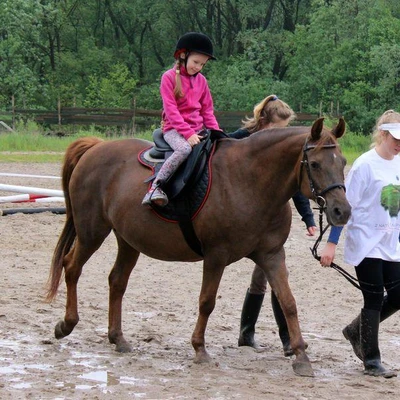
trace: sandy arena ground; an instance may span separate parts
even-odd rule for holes
[[[264,347],[260,353],[251,348],[237,348],[237,342],[242,302],[249,283],[253,265],[246,259],[227,267],[220,288],[216,307],[210,319],[206,338],[213,361],[207,365],[193,364],[194,353],[190,340],[197,316],[197,302],[201,281],[201,263],[182,263],[162,262],[141,256],[131,278],[124,300],[123,330],[135,349],[131,354],[117,354],[107,338],[108,287],[107,278],[116,254],[115,238],[111,236],[85,266],[79,284],[80,322],[71,335],[61,340],[54,339],[54,325],[64,316],[65,286],[62,282],[56,301],[49,305],[42,300],[53,250],[64,223],[65,216],[46,213],[36,214],[18,214],[0,217],[1,280],[0,289],[0,399],[7,399],[211,399],[215,400],[236,399],[364,399],[398,399],[400,391],[400,377],[391,379],[364,377],[361,364],[340,332],[351,321],[361,307],[361,293],[332,269],[324,269],[314,260],[309,250],[314,241],[308,237],[298,214],[294,211],[293,226],[286,248],[291,287],[296,299],[303,336],[309,345],[308,353],[315,372],[315,378],[296,377],[293,372],[290,359],[284,357],[268,298],[264,303],[257,329],[257,338]],[[400,335],[399,314],[381,325],[380,341],[383,361],[395,369],[400,369]],[[0,173],[59,175],[59,164],[11,164],[0,164]],[[0,176],[0,183],[60,189],[60,181]],[[37,203],[25,204],[0,204],[0,209],[22,207],[43,207]],[[342,246],[339,245],[337,262],[353,274],[353,269],[342,262]],[[0,191],[0,196],[12,194]]]

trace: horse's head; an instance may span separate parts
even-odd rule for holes
[[[310,198],[316,201],[319,206],[324,208],[326,213],[328,222],[333,225],[343,225],[348,221],[351,212],[351,208],[345,196],[344,175],[344,169],[346,161],[341,152],[337,139],[343,136],[345,129],[345,122],[343,118],[340,118],[338,125],[330,131],[323,127],[323,122],[324,118],[319,118],[314,123],[304,145],[301,163],[299,170],[299,178],[301,191]]]

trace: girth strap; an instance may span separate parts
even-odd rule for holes
[[[180,215],[178,219],[178,223],[181,229],[183,235],[187,243],[192,250],[197,254],[202,257],[203,257],[202,245],[197,236],[195,232],[189,210],[190,210],[189,203],[186,196],[177,200],[178,207],[181,205],[180,209],[184,212]]]

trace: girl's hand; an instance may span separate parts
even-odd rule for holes
[[[321,266],[325,267],[329,267],[333,261],[335,256],[336,244],[329,242],[327,242],[321,253],[321,257],[320,262]]]
[[[189,137],[187,141],[188,141],[188,142],[191,146],[192,147],[193,147],[199,143],[200,143],[200,139],[199,135],[195,134],[193,134],[193,135]]]

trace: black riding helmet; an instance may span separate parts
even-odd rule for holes
[[[174,57],[178,58],[180,53],[185,52],[195,52],[203,54],[209,57],[214,60],[216,59],[213,54],[213,45],[210,38],[206,35],[202,33],[194,32],[188,32],[179,38],[178,43],[177,41],[176,49],[174,53]]]

